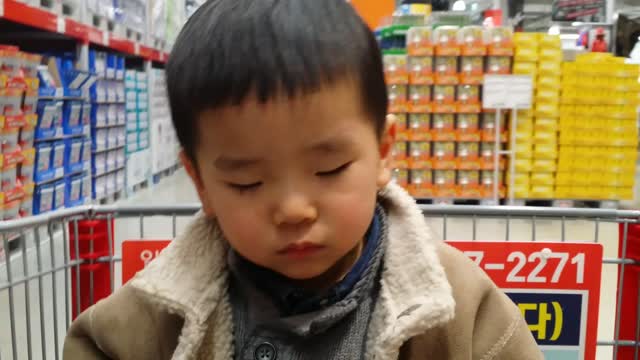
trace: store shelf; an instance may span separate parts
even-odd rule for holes
[[[104,171],[100,173],[93,174],[94,179],[95,178],[110,174],[125,169],[125,166],[121,166],[119,167],[105,171]]]
[[[112,151],[113,150],[123,149],[126,145],[119,145],[117,146],[108,148],[97,150],[93,150],[93,154],[95,154]],[[122,126],[121,124],[120,126]]]
[[[12,21],[17,23],[34,27],[46,31],[62,34],[86,43],[103,46],[111,49],[131,55],[138,56],[149,60],[163,63],[167,61],[168,57],[168,53],[161,49],[155,49],[130,40],[117,37],[113,34],[79,22],[75,20],[64,17],[43,9],[27,5],[16,0],[5,0],[0,2],[0,18]]]

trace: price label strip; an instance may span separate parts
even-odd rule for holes
[[[517,304],[531,331],[544,353],[546,360],[594,360],[596,352],[597,330],[603,251],[601,244],[586,243],[500,242],[462,242],[452,241],[450,245],[462,251],[473,261],[486,272],[491,279]]]

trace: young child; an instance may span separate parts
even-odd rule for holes
[[[167,66],[167,83],[174,124],[183,149],[181,159],[199,194],[203,208],[184,232],[153,262],[126,285],[82,314],[72,325],[64,345],[64,359],[216,359],[277,360],[300,359],[450,359],[454,360],[543,359],[517,307],[467,257],[430,236],[430,231],[412,197],[390,182],[389,155],[395,133],[394,123],[386,120],[387,98],[380,53],[373,34],[345,0],[209,0],[189,20],[177,39]]]

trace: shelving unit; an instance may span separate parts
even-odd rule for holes
[[[28,76],[19,96],[24,98],[24,115],[17,120],[0,110],[0,122],[3,134],[8,131],[15,132],[20,150],[3,149],[2,173],[8,181],[2,188],[0,203],[5,209],[2,220],[94,202],[99,203],[110,202],[128,195],[136,186],[153,182],[151,154],[151,129],[154,124],[148,113],[150,99],[149,80],[150,74],[163,67],[168,58],[169,36],[155,28],[164,26],[148,15],[145,26],[134,26],[124,20],[120,25],[89,8],[87,1],[79,1],[80,8],[41,7],[39,1],[21,0],[0,0],[0,45],[10,45],[21,51],[18,65]],[[156,169],[158,174],[177,165],[177,146],[173,148],[173,157],[166,148],[166,141],[172,141],[172,129],[165,98],[159,98],[163,105],[161,143],[155,142],[163,151],[163,164]],[[40,72],[55,73],[52,87],[44,87]],[[127,89],[125,73],[130,69],[135,70],[133,89]],[[132,152],[127,129],[134,134],[136,152]],[[131,101],[129,90],[133,90],[133,107]],[[165,12],[171,10],[170,5],[165,4]]]

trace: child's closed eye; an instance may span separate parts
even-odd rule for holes
[[[228,186],[234,190],[241,192],[243,192],[256,189],[263,184],[261,183],[263,182],[257,182],[253,183],[245,184],[227,183]]]
[[[339,174],[346,170],[353,162],[350,161],[334,169],[326,171],[317,172],[316,175],[319,176],[325,177],[338,175]]]

